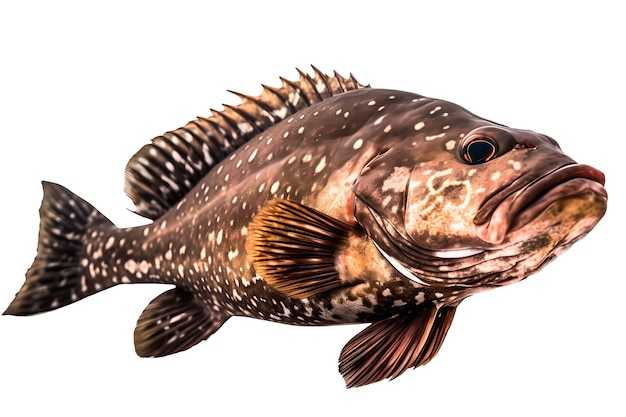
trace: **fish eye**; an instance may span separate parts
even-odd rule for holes
[[[495,141],[490,137],[482,135],[472,135],[464,141],[462,148],[462,156],[469,164],[479,164],[487,162],[495,157],[498,149]]]

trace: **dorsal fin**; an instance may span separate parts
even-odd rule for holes
[[[300,110],[325,99],[346,91],[366,87],[358,82],[351,73],[347,79],[335,72],[331,77],[313,67],[313,76],[299,70],[299,79],[293,82],[281,77],[282,86],[278,88],[263,85],[262,93],[258,96],[250,96],[234,92],[242,101],[238,106],[224,105],[224,111],[212,110],[212,116],[189,121],[185,126],[152,139],[151,143],[144,146],[131,158],[126,167],[125,192],[135,204],[135,212],[150,219],[156,219],[173,206],[217,164],[256,135]]]

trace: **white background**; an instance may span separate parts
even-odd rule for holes
[[[124,167],[129,157],[152,138],[226,103],[239,103],[226,89],[258,95],[261,83],[279,86],[278,76],[297,77],[294,67],[350,73],[371,86],[406,90],[453,101],[484,117],[508,125],[543,132],[557,139],[566,153],[605,172],[610,199],[607,215],[591,234],[539,274],[515,285],[471,298],[461,305],[443,348],[432,363],[393,380],[347,391],[337,369],[338,352],[362,326],[302,328],[240,318],[231,319],[215,336],[186,352],[161,359],[136,358],[132,338],[135,321],[147,303],[166,288],[158,285],[119,286],[62,309],[33,317],[0,317],[0,415],[295,415],[411,415],[430,416],[625,415],[625,363],[624,180],[626,149],[624,15],[620,2],[516,2],[393,2],[369,3],[313,2],[194,2],[102,2],[100,6],[62,1],[22,1],[19,6],[0,5],[0,117],[2,189],[0,195],[0,310],[8,306],[36,252],[41,179],[61,183],[92,203],[119,226],[139,225],[144,221],[126,210],[131,206],[122,193]]]

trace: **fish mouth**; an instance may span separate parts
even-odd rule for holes
[[[607,193],[604,188],[605,178],[603,173],[591,166],[580,164],[568,164],[551,171],[526,185],[516,189],[498,193],[489,199],[482,205],[474,219],[477,229],[478,238],[492,244],[502,243],[507,233],[521,228],[529,223],[555,202],[567,198],[581,196],[586,193],[593,192],[607,200]]]

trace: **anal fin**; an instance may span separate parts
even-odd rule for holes
[[[373,323],[350,340],[342,350],[339,361],[339,369],[345,380],[348,388],[365,385],[388,378],[394,379],[400,375],[409,368],[423,365],[429,362],[438,352],[452,322],[457,307],[445,307],[438,309],[433,304],[422,305],[418,310],[406,314],[402,314]]]
[[[246,247],[248,258],[259,275],[271,286],[282,293],[295,298],[305,298],[338,288],[356,284],[358,282],[343,282],[335,267],[335,253],[344,246],[351,235],[361,233],[361,229],[298,203],[281,199],[273,199],[255,217],[248,228]]]
[[[185,350],[206,339],[221,327],[229,316],[223,313],[218,312],[199,305],[194,299],[193,295],[181,288],[175,288],[160,295],[150,302],[139,317],[134,334],[135,348],[138,355],[142,357],[159,357]]]

